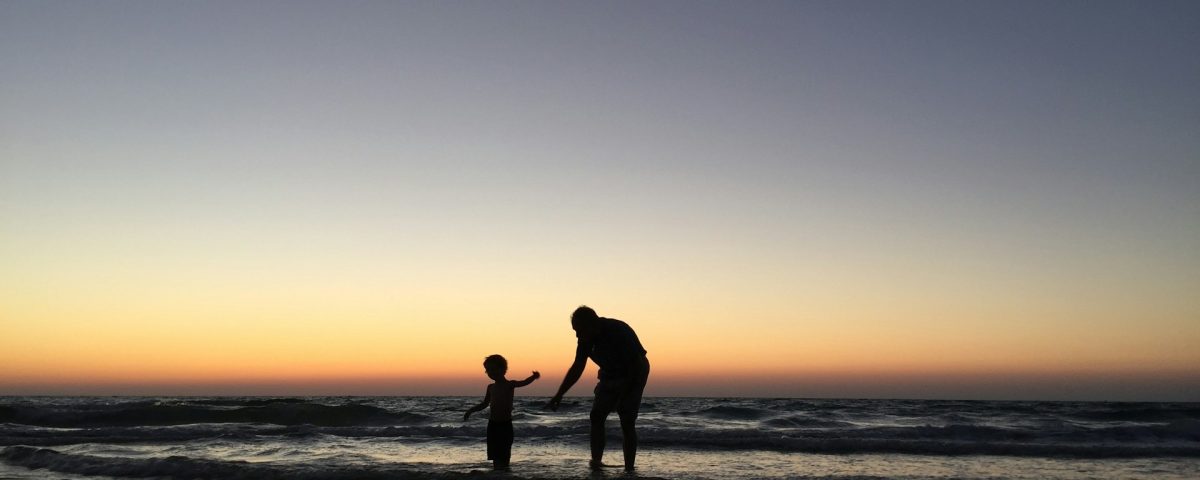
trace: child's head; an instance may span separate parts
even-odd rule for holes
[[[485,358],[483,365],[487,374],[490,378],[498,380],[503,378],[507,370],[507,361],[502,355],[494,354]]]

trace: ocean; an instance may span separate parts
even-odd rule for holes
[[[194,479],[623,478],[745,479],[950,478],[1123,478],[1200,479],[1200,403],[1001,402],[977,401],[702,398],[645,398],[638,425],[641,443],[636,474],[626,475],[620,467],[593,473],[587,469],[589,397],[568,398],[557,413],[542,410],[546,397],[517,397],[514,414],[515,436],[511,472],[492,473],[485,452],[486,410],[463,423],[462,414],[478,397],[0,397],[0,479],[113,479],[136,478]],[[614,414],[610,421],[606,464],[621,465],[619,428]]]

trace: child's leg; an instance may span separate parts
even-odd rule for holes
[[[510,462],[513,434],[511,422],[497,421],[489,421],[487,442],[488,450],[488,459],[492,460],[494,469],[503,469],[508,468]]]
[[[507,468],[509,465],[511,457],[512,446],[514,442],[514,432],[512,422],[510,421],[506,423],[503,457],[503,468]]]
[[[487,429],[486,441],[487,451],[487,459],[493,461],[494,467],[499,457],[499,450],[497,446],[498,433],[496,423],[497,422],[489,421]]]

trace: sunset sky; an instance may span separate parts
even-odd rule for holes
[[[1200,2],[302,2],[0,1],[0,394],[477,394],[484,389],[483,356],[503,353],[517,378],[539,369],[545,377],[522,394],[550,395],[573,357],[574,337],[567,317],[581,303],[634,326],[654,366],[647,395],[1143,400],[1200,400]],[[571,393],[590,394],[586,381]]]

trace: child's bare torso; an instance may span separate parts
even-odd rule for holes
[[[491,400],[489,419],[495,421],[512,421],[513,400],[515,388],[510,380],[504,380],[489,385]]]

